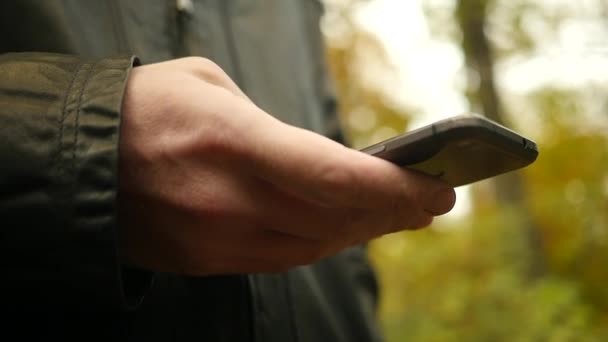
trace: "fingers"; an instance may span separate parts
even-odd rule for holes
[[[134,243],[147,246],[125,254],[131,259],[145,266],[166,271],[179,270],[189,274],[215,274],[229,272],[273,271],[312,262],[348,246],[401,229],[411,229],[428,225],[434,216],[450,211],[455,199],[453,189],[438,180],[410,171],[403,170],[388,162],[345,147],[317,134],[281,123],[252,104],[216,65],[181,60],[179,73],[164,74],[162,68],[143,78],[132,78],[131,85],[143,86],[171,81],[183,87],[164,97],[162,86],[152,92],[138,92],[143,95],[129,107],[137,110],[140,128],[129,133],[139,133],[138,148],[142,150],[141,157],[132,164],[139,168],[143,165],[149,168],[145,175],[134,179],[143,199],[150,203],[161,202],[157,210],[149,210],[150,205],[135,223],[143,227],[127,237],[124,249],[132,251]],[[150,97],[164,100],[147,103]]]
[[[430,177],[402,169],[388,162],[348,148],[314,133],[277,122],[262,130],[252,130],[253,140],[257,143],[250,145],[251,154],[248,165],[258,176],[274,184],[297,197],[312,201],[322,206],[330,207],[375,208],[397,207],[401,208],[418,207],[434,215],[442,214],[450,210],[454,203],[453,189],[442,182]]]
[[[240,103],[220,95],[223,105],[210,106],[211,112],[221,112],[223,118],[215,117],[215,122],[231,122],[220,126],[222,132],[204,132],[208,145],[224,153],[241,152],[239,157],[245,160],[244,167],[249,168],[260,177],[297,196],[327,207],[379,208],[390,206],[405,207],[402,202],[420,204],[428,212],[435,215],[447,212],[453,205],[454,198],[453,190],[436,180],[403,170],[390,163],[357,151],[349,149],[317,134],[281,123],[248,101]],[[217,85],[243,99],[247,98],[234,82],[215,63],[203,58],[186,58],[164,63],[174,63],[187,72],[211,84]],[[212,128],[219,126],[206,124]],[[195,91],[192,98],[197,98]]]
[[[232,107],[219,110],[233,117],[232,126],[237,127],[226,142],[226,134],[205,134],[222,137],[218,145],[226,147],[233,145],[241,147],[228,151],[242,151],[240,156],[246,161],[245,168],[249,168],[262,178],[301,198],[315,202],[320,205],[330,207],[381,208],[389,206],[412,207],[416,204],[420,204],[424,210],[433,215],[442,214],[450,210],[454,203],[453,190],[437,180],[401,169],[390,163],[348,148],[312,132],[286,125],[271,117],[247,100],[247,104],[230,101]],[[197,58],[186,58],[175,61],[205,81],[220,86],[243,99],[247,98],[234,82],[215,64],[207,59]]]
[[[257,221],[265,227],[286,234],[307,239],[325,241],[335,246],[344,247],[364,242],[388,233],[406,229],[415,229],[427,226],[432,222],[434,214],[426,211],[415,203],[411,204],[403,201],[397,202],[393,205],[380,208],[329,208],[318,205],[275,190],[271,192],[266,192],[266,196],[261,197],[257,205],[257,211],[261,214]]]

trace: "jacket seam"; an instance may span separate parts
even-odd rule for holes
[[[63,102],[61,114],[59,118],[59,122],[58,147],[58,151],[55,157],[53,158],[57,166],[58,170],[58,174],[61,176],[65,170],[63,164],[60,159],[64,149],[64,145],[63,140],[65,129],[65,121],[67,114],[67,109],[68,99],[70,96],[76,80],[82,69],[83,65],[81,62],[77,67],[71,79],[66,92]]]
[[[129,37],[128,37],[120,7],[115,0],[113,0],[108,2],[108,3],[111,8],[111,20],[113,24],[114,30],[115,39],[118,46],[118,50],[124,53],[128,53],[130,45],[129,41]]]
[[[74,177],[74,185],[77,185],[77,181],[76,162],[76,155],[77,147],[79,136],[79,130],[80,120],[82,101],[83,95],[87,87],[93,71],[97,64],[95,61],[90,67],[85,78],[78,98],[78,102],[77,107],[75,113],[75,121],[74,130],[72,151],[71,160],[71,166]]]
[[[226,38],[226,42],[225,42],[228,53],[227,54],[229,61],[234,73],[233,78],[239,86],[244,92],[247,92],[247,86],[245,83],[245,79],[241,64],[241,57],[235,43],[235,34],[232,21],[230,16],[231,4],[226,1],[219,0],[218,3],[219,7],[221,24],[224,31],[224,35]]]

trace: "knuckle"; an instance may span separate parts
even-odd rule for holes
[[[224,82],[227,76],[221,67],[214,62],[206,58],[202,57],[187,57],[184,61],[189,71],[201,79],[209,82],[215,84],[220,84]]]
[[[389,226],[391,231],[401,228],[408,225],[411,218],[409,214],[404,215],[404,212],[409,213],[409,206],[405,200],[401,196],[395,195],[390,198],[390,216],[392,219]]]
[[[203,57],[194,56],[192,57],[186,57],[182,59],[186,65],[190,67],[190,68],[202,70],[206,71],[221,70],[221,68],[214,62],[207,58]]]
[[[335,161],[327,162],[327,163],[318,170],[317,175],[321,189],[320,194],[321,200],[327,202],[343,202],[351,200],[352,193],[353,193],[349,187],[355,187],[356,185],[354,173],[350,169]]]
[[[246,135],[227,115],[223,115],[219,112],[209,112],[205,114],[205,123],[192,128],[192,132],[189,136],[185,136],[181,139],[186,142],[185,146],[193,149],[187,152],[200,156],[230,156],[237,152],[237,147],[242,145],[239,139],[234,139],[235,135],[244,139]]]
[[[340,185],[347,181],[349,176],[342,166],[335,162],[327,162],[319,171],[319,179],[321,180],[322,184],[328,187],[335,187]]]
[[[196,151],[199,155],[212,156],[227,156],[232,155],[235,151],[235,145],[230,137],[234,136],[231,129],[228,125],[217,122],[211,127],[201,128],[201,132],[198,137],[194,145],[196,147]]]
[[[427,211],[423,208],[428,201],[429,188],[427,184],[428,179],[423,178],[416,178],[410,182],[404,182],[401,189],[395,194],[391,200],[391,216],[394,217],[391,227],[393,231],[404,230],[413,230],[429,226],[433,220],[433,214]]]

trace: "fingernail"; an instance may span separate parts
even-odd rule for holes
[[[450,211],[453,207],[455,203],[456,199],[456,195],[454,189],[450,188],[442,188],[433,195],[430,198],[425,209],[429,213],[435,216],[441,215],[446,213]]]

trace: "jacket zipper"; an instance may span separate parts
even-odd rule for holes
[[[221,0],[217,0],[217,4],[219,9],[220,16],[220,20],[225,33],[226,38],[226,42],[228,53],[228,57],[234,73],[233,78],[245,93],[246,92],[243,74],[239,62],[239,58],[235,42],[234,31],[231,24],[230,17],[230,11],[229,7],[232,1]]]
[[[119,52],[124,53],[131,53],[127,39],[126,32],[120,10],[117,3],[117,0],[112,0],[108,2],[112,12],[111,16]]]

